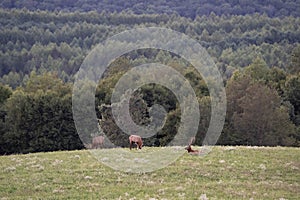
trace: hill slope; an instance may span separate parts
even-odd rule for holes
[[[300,165],[299,148],[233,147],[215,147],[211,153],[204,157],[193,156],[186,154],[168,167],[151,173],[139,174],[132,174],[115,171],[95,161],[88,151],[81,151],[59,152],[4,156],[0,157],[0,197],[7,199],[26,199],[30,198],[57,199],[161,199],[202,199],[206,197],[210,199],[296,199],[299,195]],[[116,148],[110,151],[118,151]]]
[[[300,2],[296,0],[275,0],[269,1],[251,0],[253,1],[245,0],[241,1],[237,0],[219,0],[215,1],[203,0],[189,0],[185,1],[179,0],[162,0],[158,1],[136,0],[131,1],[109,0],[110,1],[104,0],[70,0],[60,1],[38,0],[25,1],[17,0],[5,0],[0,3],[0,7],[5,8],[26,8],[32,10],[40,9],[38,10],[61,11],[96,11],[100,12],[104,11],[109,12],[119,12],[123,11],[128,12],[132,12],[136,14],[169,14],[174,13],[185,17],[194,18],[197,16],[208,15],[213,12],[218,15],[243,15],[257,13],[263,14],[264,13],[271,17],[295,16],[300,17]]]

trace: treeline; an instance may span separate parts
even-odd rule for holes
[[[290,56],[300,40],[300,18],[286,17],[281,19],[268,17],[264,15],[230,16],[218,16],[214,15],[199,17],[193,20],[173,15],[140,15],[120,13],[100,13],[95,12],[83,13],[76,12],[72,13],[19,10],[0,10],[0,23],[2,28],[0,32],[0,82],[7,84],[14,88],[24,83],[28,78],[28,74],[33,70],[42,73],[46,71],[57,71],[60,77],[65,81],[72,81],[74,75],[87,54],[94,46],[108,37],[120,32],[134,27],[155,26],[166,27],[184,33],[200,42],[214,59],[226,79],[230,77],[235,69],[248,66],[257,57],[262,57],[269,66],[276,66],[286,70],[290,65]]]
[[[290,74],[277,67],[270,68],[261,58],[257,58],[248,66],[243,69],[236,70],[226,84],[227,106],[227,113],[224,128],[217,144],[226,145],[237,145],[300,146],[300,106],[299,101],[300,73]],[[88,146],[94,136],[104,133],[100,131],[85,133],[83,143],[79,137],[75,128],[72,112],[72,84],[63,82],[57,74],[47,72],[38,76],[33,70],[24,85],[13,90],[7,86],[0,85],[0,154],[21,153],[61,150],[82,149],[84,144]],[[162,129],[158,131],[156,135],[145,139],[144,146],[164,146],[169,144],[177,133],[182,113],[175,95],[163,86],[154,84],[150,84],[142,87],[134,93],[131,98],[129,107],[132,120],[139,125],[147,126],[162,113],[152,107],[157,104],[163,106],[166,112],[165,122],[155,122],[158,126],[163,125]],[[111,95],[116,83],[124,73],[132,68],[137,63],[150,61],[144,58],[130,59],[125,56],[118,59],[112,63],[104,78],[99,83],[95,94],[96,100],[96,113],[100,121],[100,125],[108,139],[116,145],[124,147],[128,147],[128,136],[118,126],[112,116],[111,103]],[[208,89],[200,74],[191,66],[184,64],[183,60],[174,57],[167,52],[152,52],[151,61],[159,61],[162,54],[165,59],[163,63],[172,67],[182,74],[189,82],[197,95],[201,116],[196,137],[196,144],[201,145],[210,122],[211,103]],[[87,81],[81,88],[88,88],[92,86]],[[299,50],[294,60],[299,60]],[[295,62],[295,66],[300,64]]]
[[[300,78],[299,67],[297,73],[290,74],[277,67],[269,67],[264,60],[260,58],[255,58],[251,64],[243,69],[236,70],[226,83],[227,107],[227,112],[224,129],[219,139],[217,144],[228,145],[235,145],[300,146],[300,113],[299,98]],[[167,112],[166,119],[164,126],[155,136],[145,139],[145,145],[154,146],[165,146],[172,140],[177,133],[180,125],[180,118],[182,114],[176,97],[166,88],[160,85],[150,84],[143,87],[135,93],[131,100],[131,115],[136,123],[141,123],[141,125],[149,124],[153,118],[150,113],[153,105],[158,104],[163,106]],[[110,100],[113,89],[115,85],[124,72],[130,68],[130,61],[124,59],[118,60],[119,70],[112,71],[107,77],[100,82],[96,92],[98,117],[101,118],[101,126],[108,137],[117,143],[122,146],[127,146],[127,135],[122,132],[115,122],[112,116],[110,104]],[[189,81],[198,97],[199,106],[201,115],[198,132],[196,136],[196,144],[201,145],[209,125],[211,113],[210,98],[208,89],[200,74],[195,71],[192,66],[182,68],[184,64],[167,53],[164,54],[160,52],[156,56],[154,60],[159,61],[159,55],[163,54],[165,59],[163,63],[173,67],[183,75]],[[300,48],[299,48],[293,60],[298,60],[298,62],[293,62],[293,66],[299,66]]]
[[[109,12],[121,12],[123,11],[138,14],[176,14],[194,19],[197,16],[210,15],[212,12],[218,15],[242,15],[258,13],[261,14],[266,14],[271,17],[295,16],[299,17],[300,9],[300,3],[296,0],[277,0],[267,1],[251,0],[253,1],[245,0],[217,0],[213,1],[205,0],[189,0],[185,1],[173,0],[162,0],[156,1],[136,0],[128,1],[112,0],[108,1],[102,0],[98,1],[92,0],[67,0],[63,1],[57,0],[53,1],[41,0],[32,0],[28,1],[16,0],[4,0],[0,2],[0,7],[9,9],[14,8],[20,9],[25,8],[32,10],[40,9],[38,10],[59,11],[67,11],[71,12],[76,11],[86,12],[91,11],[95,11],[100,12],[104,11]]]
[[[212,14],[191,19],[176,15],[156,14],[101,13],[59,12],[19,10],[1,10],[0,15],[0,154],[77,149],[84,147],[76,131],[72,114],[72,88],[75,74],[78,70],[84,58],[93,47],[110,36],[130,28],[154,26],[166,27],[184,33],[200,42],[213,58],[223,76],[227,94],[227,114],[224,128],[218,144],[229,145],[268,145],[299,146],[300,136],[300,106],[299,102],[300,74],[300,20],[296,17],[271,18],[266,15],[229,16]],[[201,114],[196,143],[200,146],[208,127],[210,116],[210,101],[209,92],[203,79],[194,69],[181,59],[164,51],[139,50],[116,60],[105,74],[95,91],[97,116],[101,121],[101,126],[109,139],[121,146],[128,146],[127,135],[119,129],[111,115],[110,100],[112,90],[118,79],[128,70],[141,63],[159,62],[173,67],[188,79],[198,98]],[[143,125],[151,124],[151,116],[158,115],[151,107],[156,104],[162,105],[167,112],[165,126],[155,136],[145,140],[145,145],[154,146],[163,146],[169,143],[176,133],[180,122],[181,111],[174,95],[164,87],[157,85],[146,85],[134,94],[130,103],[131,115],[136,123]],[[100,133],[90,132],[84,142],[88,143],[94,135]],[[84,87],[90,88],[88,81]]]
[[[46,151],[67,150],[82,149],[83,145],[76,131],[72,113],[72,85],[64,82],[58,78],[56,74],[46,73],[42,75],[37,75],[32,71],[28,80],[24,86],[14,90],[4,85],[0,84],[0,111],[1,115],[0,126],[0,154],[25,153]]]

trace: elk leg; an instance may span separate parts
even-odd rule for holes
[[[141,149],[141,145],[138,141],[137,146],[140,150]]]

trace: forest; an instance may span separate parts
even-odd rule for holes
[[[212,1],[208,0],[188,0],[184,1],[176,0],[160,0],[156,1],[138,0],[124,1],[126,0],[67,0],[63,1],[57,0],[29,0],[25,1],[19,0],[4,0],[0,2],[0,7],[9,9],[14,8],[26,8],[30,10],[34,10],[63,11],[73,12],[76,11],[85,12],[92,11],[103,12],[101,11],[110,12],[123,12],[121,11],[130,12],[136,14],[176,14],[193,19],[198,16],[207,15],[213,12],[217,15],[242,15],[258,13],[261,14],[266,14],[271,17],[281,17],[289,15],[295,17],[299,17],[300,9],[300,5],[299,1],[291,0],[267,0],[263,1],[255,0],[250,1],[248,0],[216,0]]]
[[[197,1],[150,1],[132,1],[128,2],[116,1],[52,1],[28,1],[7,0],[0,2],[0,154],[25,153],[44,151],[83,149],[84,145],[77,134],[72,113],[72,90],[75,76],[87,54],[99,43],[112,36],[125,30],[141,27],[164,27],[183,33],[199,42],[213,59],[222,75],[226,90],[227,102],[227,110],[224,128],[217,144],[221,145],[300,146],[300,33],[299,2],[283,0],[269,1],[244,1],[226,0],[209,2],[205,0]],[[190,82],[197,96],[201,113],[201,117],[196,138],[196,144],[201,145],[210,120],[211,101],[207,87],[201,75],[181,58],[162,50],[143,49],[123,56],[113,62],[99,83],[95,92],[97,117],[102,120],[100,124],[106,136],[118,146],[128,146],[127,136],[115,123],[109,106],[113,88],[122,75],[140,63],[153,62],[165,64],[177,70]],[[176,133],[179,125],[181,112],[175,97],[168,89],[159,85],[149,84],[135,92],[130,102],[130,111],[134,121],[142,126],[151,123],[150,108],[155,104],[161,104],[167,112],[166,121],[163,128],[154,136],[145,140],[145,146],[166,146]],[[96,134],[91,131],[89,141]],[[91,87],[87,81],[84,87]]]

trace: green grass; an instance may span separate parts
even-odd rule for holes
[[[186,153],[176,161],[169,166],[153,172],[136,174],[113,170],[99,162],[87,150],[81,151],[71,151],[4,156],[0,156],[0,199],[127,199],[205,199],[205,195],[209,199],[296,199],[300,197],[300,148],[266,147],[257,148],[239,147],[215,147],[207,156],[193,156]],[[118,151],[121,149],[110,149],[110,151]],[[150,150],[145,147],[144,151]]]

